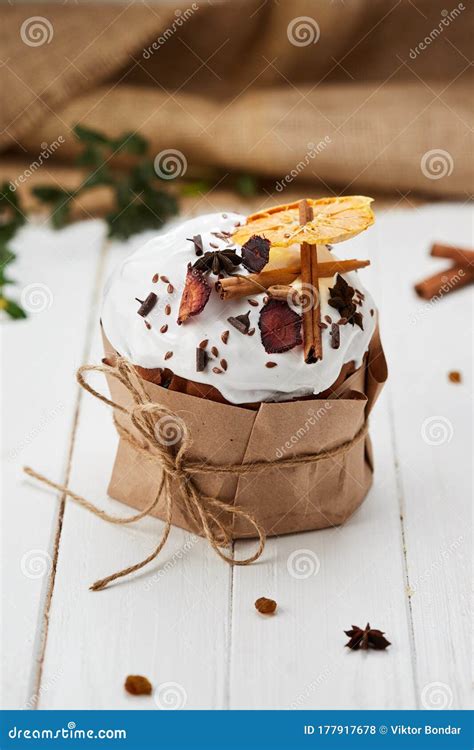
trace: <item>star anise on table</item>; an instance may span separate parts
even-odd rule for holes
[[[356,324],[363,330],[362,316],[353,300],[355,292],[354,288],[350,286],[342,276],[338,273],[335,286],[329,289],[329,305],[337,309],[343,319],[352,325]]]
[[[377,629],[372,629],[368,622],[364,630],[352,624],[352,629],[344,632],[350,639],[345,645],[352,650],[357,650],[361,649],[366,650],[370,648],[377,650],[382,650],[391,644],[384,636],[384,632]]]
[[[236,271],[242,260],[241,256],[231,249],[223,249],[225,250],[210,251],[206,252],[194,263],[193,267],[205,273],[210,272],[216,275],[221,274],[231,274]]]

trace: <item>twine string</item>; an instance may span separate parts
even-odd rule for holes
[[[114,365],[83,365],[77,372],[77,380],[80,386],[94,397],[111,407],[117,412],[129,417],[139,437],[125,426],[114,413],[114,423],[120,438],[142,456],[159,464],[162,469],[162,476],[155,498],[139,513],[126,517],[109,514],[64,485],[53,482],[30,467],[24,467],[25,473],[46,485],[57,490],[90,512],[108,522],[115,524],[130,524],[150,515],[164,496],[165,524],[159,543],[150,555],[140,562],[125,568],[95,582],[90,588],[95,591],[103,589],[114,580],[128,575],[146,566],[158,556],[166,543],[171,529],[174,499],[171,484],[174,480],[179,486],[180,507],[191,522],[207,539],[220,558],[232,565],[249,565],[260,557],[265,545],[265,530],[251,513],[230,502],[201,493],[194,480],[195,475],[219,474],[240,477],[277,467],[284,468],[313,463],[346,453],[368,433],[367,421],[352,439],[334,448],[317,453],[271,460],[262,460],[241,464],[214,465],[206,461],[194,461],[187,459],[191,438],[188,427],[182,418],[162,405],[151,401],[134,367],[126,358],[117,357]],[[235,559],[221,550],[232,542],[232,524],[236,518],[244,520],[252,526],[258,538],[257,548],[253,555],[241,560]],[[106,397],[89,384],[86,373],[99,372],[114,378],[119,381],[131,397],[132,405],[129,409]],[[162,440],[157,423],[164,418],[171,420],[179,436],[178,442]],[[219,517],[223,514],[230,515],[231,521],[226,523]]]

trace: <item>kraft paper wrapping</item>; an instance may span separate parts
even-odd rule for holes
[[[377,328],[371,341],[364,363],[338,387],[330,397],[278,403],[261,403],[258,410],[220,403],[168,389],[146,380],[141,381],[152,401],[159,402],[184,420],[193,439],[187,458],[196,461],[207,461],[213,464],[237,463],[305,455],[336,447],[353,438],[369,416],[387,377],[387,367]],[[347,520],[363,501],[372,483],[373,463],[371,442],[368,435],[344,454],[315,463],[282,469],[278,465],[262,472],[236,478],[217,474],[198,476],[194,479],[203,493],[235,504],[252,514],[264,528],[268,536],[324,528],[340,524]],[[161,476],[161,467],[139,454],[127,443],[120,439],[109,489],[110,496],[140,511],[156,497]],[[201,533],[184,513],[177,484],[172,485],[173,502],[172,523],[197,534]],[[255,536],[255,531],[241,518],[230,519],[229,514],[221,521],[232,526],[232,539]],[[116,379],[108,377],[112,400],[127,407],[131,405],[129,394]],[[130,430],[135,431],[128,417],[116,412],[116,417]],[[116,354],[104,335],[105,356],[112,357]],[[164,500],[152,512],[158,518],[164,518]]]

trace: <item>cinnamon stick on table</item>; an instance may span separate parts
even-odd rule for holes
[[[454,246],[450,246],[439,243],[432,244],[431,252],[431,256],[449,259],[460,265],[474,267],[474,250],[459,248]]]
[[[312,305],[303,305],[303,336],[304,358],[305,362],[310,364],[322,359],[322,333],[320,325],[319,279],[318,270],[317,245],[313,245],[303,242],[300,246],[301,268],[301,278],[303,290],[303,294],[310,293],[312,300]],[[305,199],[299,202],[299,219],[302,226],[313,219],[313,210]]]
[[[474,267],[469,267],[458,265],[454,265],[449,268],[438,273],[416,284],[414,288],[418,295],[424,299],[429,300],[438,296],[443,296],[455,290],[474,282]]]

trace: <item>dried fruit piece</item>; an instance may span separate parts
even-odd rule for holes
[[[255,608],[262,614],[268,615],[273,614],[276,610],[277,606],[277,602],[271,599],[265,597],[261,597],[255,601]]]
[[[152,279],[153,284],[154,283],[157,283],[159,280],[159,274],[157,273],[155,273]]]
[[[177,322],[180,325],[190,317],[199,314],[204,308],[207,303],[211,292],[211,288],[202,272],[194,268],[189,263],[184,288],[181,299]]]
[[[165,353],[164,358],[166,360],[170,359],[173,355],[173,352],[171,351],[169,351]]]
[[[269,361],[264,365],[268,368],[273,368],[277,366],[277,363],[273,361]]]
[[[270,246],[270,241],[266,238],[259,235],[253,235],[246,241],[242,247],[241,253],[242,255],[242,263],[246,269],[252,272],[259,273],[265,267],[269,260]]]
[[[372,629],[368,622],[365,629],[352,625],[352,629],[344,632],[350,639],[345,645],[352,650],[357,650],[361,649],[366,650],[370,648],[377,650],[383,650],[392,644],[384,637],[384,632],[376,629]]]
[[[340,345],[340,331],[339,326],[335,323],[333,323],[331,327],[330,335],[331,339],[331,345],[333,349],[338,349]]]
[[[126,679],[124,684],[125,690],[129,693],[133,695],[150,695],[152,692],[152,686],[150,682],[146,677],[139,675],[129,675]]]
[[[461,372],[457,371],[450,371],[448,375],[450,382],[455,383],[457,384],[462,382]]]
[[[225,330],[221,335],[221,339],[224,344],[227,344],[229,337],[229,333],[231,333],[227,330]]]
[[[241,333],[246,335],[249,331],[250,325],[250,318],[249,320],[250,310],[246,314],[242,314],[237,316],[232,316],[227,319],[229,323]]]
[[[260,316],[258,325],[260,329],[262,343],[267,353],[279,353],[287,351],[302,343],[301,326],[303,318],[290,308],[286,301],[271,299],[261,309]]]
[[[375,221],[370,205],[374,199],[363,196],[347,196],[345,197],[327,198],[316,200],[307,198],[307,202],[313,209],[314,216],[312,220],[301,226],[299,222],[299,202],[274,207],[249,216],[244,226],[237,228],[233,235],[233,241],[242,246],[253,235],[264,235],[270,241],[272,246],[287,247],[296,243],[321,244],[341,242],[354,236],[368,228]]]

